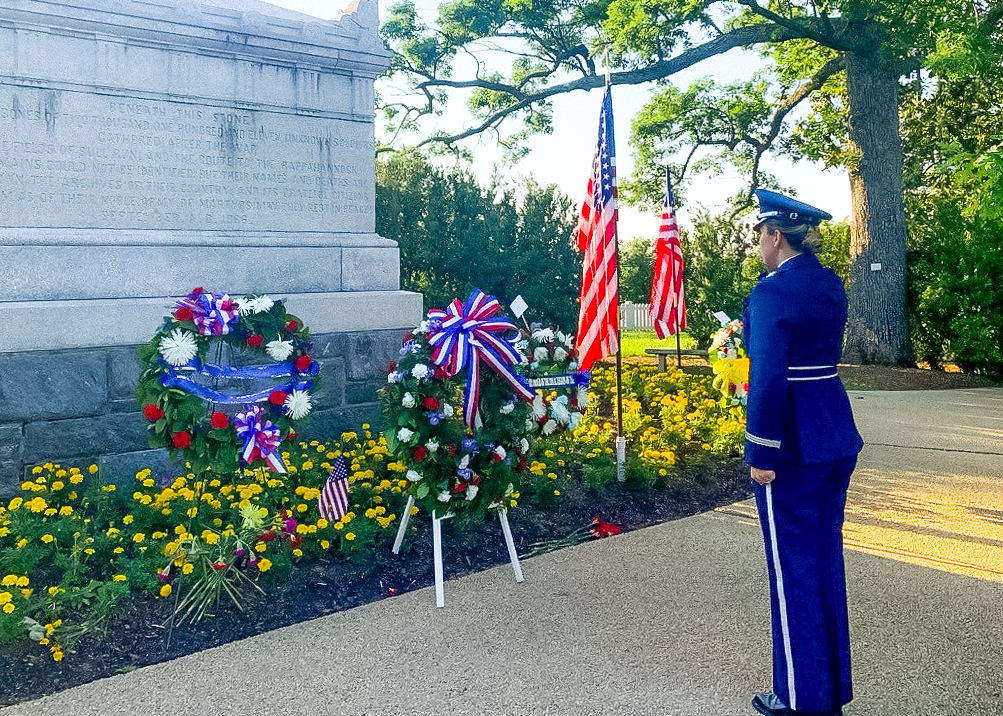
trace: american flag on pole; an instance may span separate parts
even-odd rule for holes
[[[576,336],[576,346],[581,370],[588,370],[594,362],[618,351],[618,333],[619,325],[617,249],[616,245],[617,191],[611,88],[606,86],[599,123],[598,140],[586,194],[575,233],[576,242],[584,257],[578,328]]]
[[[346,459],[338,457],[334,462],[326,482],[318,499],[318,508],[321,515],[330,522],[336,522],[346,515],[349,509],[348,491],[349,493]]]
[[[653,278],[649,304],[649,314],[654,320],[655,331],[659,338],[664,338],[686,328],[686,309],[683,284],[683,276],[684,262],[675,213],[674,199],[671,189],[668,185],[664,204],[660,229],[656,244]]]

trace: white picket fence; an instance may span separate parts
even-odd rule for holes
[[[654,325],[652,317],[648,314],[649,304],[637,304],[630,302],[622,302],[620,305],[620,325],[622,330],[643,329],[654,329]]]

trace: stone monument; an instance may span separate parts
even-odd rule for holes
[[[146,448],[146,427],[132,396],[139,371],[134,347],[148,340],[177,297],[195,288],[287,298],[287,309],[302,318],[316,339],[313,354],[323,365],[323,387],[310,420],[311,433],[328,437],[377,417],[375,392],[405,330],[421,319],[421,296],[399,290],[399,253],[396,244],[375,234],[374,80],[389,64],[389,54],[378,37],[377,0],[357,0],[338,21],[323,21],[254,0],[0,0],[0,493],[12,491],[25,470],[38,462],[100,459],[107,473],[122,472],[166,458]]]

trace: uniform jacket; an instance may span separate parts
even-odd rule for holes
[[[833,271],[822,266],[813,254],[805,252],[784,262],[777,271],[761,278],[747,301],[743,331],[750,362],[750,378],[747,402],[746,460],[752,467],[774,469],[780,462],[805,465],[833,461],[858,453],[864,444],[855,427],[848,397],[836,370],[841,354],[843,334],[847,318],[847,301],[842,283]]]

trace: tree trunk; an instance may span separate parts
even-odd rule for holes
[[[846,362],[906,365],[913,364],[906,313],[906,223],[903,205],[902,168],[903,161],[898,116],[898,77],[894,72],[882,67],[878,57],[871,51],[846,52],[850,133],[850,150],[857,160],[849,167],[852,213],[851,221],[849,315],[843,356]]]

